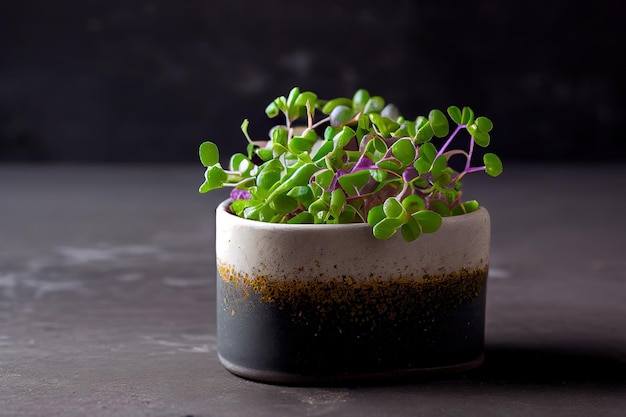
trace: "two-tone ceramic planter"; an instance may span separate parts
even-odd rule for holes
[[[263,223],[240,218],[228,212],[228,199],[216,209],[216,229],[218,353],[222,364],[234,374],[253,380],[281,384],[304,384],[471,369],[481,364],[483,353],[486,284],[489,260],[490,224],[488,212],[483,208],[466,215],[444,218],[441,228],[434,234],[423,235],[411,243],[405,242],[399,234],[385,241],[375,239],[368,224],[320,225],[292,225]]]

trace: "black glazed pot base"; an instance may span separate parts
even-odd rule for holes
[[[404,369],[364,373],[344,374],[298,374],[247,368],[231,363],[218,354],[219,359],[224,368],[234,375],[251,381],[276,385],[295,386],[328,386],[385,383],[430,378],[439,378],[449,375],[473,370],[478,368],[485,362],[483,353],[475,359],[467,362],[444,366],[425,368]]]

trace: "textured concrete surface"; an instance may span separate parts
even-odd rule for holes
[[[445,378],[337,387],[282,387],[248,382],[226,372],[217,360],[215,331],[214,208],[227,194],[219,191],[208,196],[195,193],[204,173],[200,166],[4,166],[0,167],[0,416],[295,416],[349,415],[372,416],[431,415],[444,416],[623,416],[626,403],[626,221],[621,217],[626,200],[620,188],[626,175],[625,166],[555,166],[506,165],[504,175],[496,180],[478,175],[466,180],[468,194],[479,199],[490,211],[492,219],[492,261],[488,287],[486,363],[479,370]]]

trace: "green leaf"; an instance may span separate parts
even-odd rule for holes
[[[423,158],[418,158],[414,164],[414,166],[420,176],[425,174],[429,172],[432,165],[432,163],[427,160]]]
[[[415,139],[417,143],[423,143],[427,142],[431,140],[435,133],[434,130],[429,121],[426,121],[426,123],[423,123],[421,127],[419,128],[417,133]]]
[[[490,137],[489,133],[479,130],[475,123],[467,126],[467,130],[474,139],[476,144],[482,147],[487,147],[490,142]]]
[[[391,132],[399,128],[400,124],[391,119],[383,116],[377,113],[370,113],[369,116],[371,121],[378,129],[381,135],[385,137],[389,137]]]
[[[270,138],[274,144],[278,144],[285,148],[287,147],[288,136],[289,134],[288,130],[283,126],[274,126],[270,131]]]
[[[391,147],[392,154],[405,166],[412,164],[415,160],[416,152],[415,146],[411,140],[407,138],[402,138],[394,143]]]
[[[242,162],[247,160],[247,158],[244,154],[240,153],[236,153],[231,156],[229,163],[229,170],[234,171],[239,171],[239,167]]]
[[[358,128],[363,130],[364,131],[369,131],[371,126],[371,122],[369,117],[363,114],[361,114],[358,119]]]
[[[362,189],[369,181],[370,177],[370,174],[368,170],[363,170],[352,173],[343,175],[338,178],[338,181],[342,188],[351,196],[356,195],[358,190]]]
[[[297,155],[304,152],[310,152],[312,148],[312,143],[303,137],[299,136],[294,136],[289,142],[289,151],[294,154]]]
[[[280,110],[276,102],[271,102],[265,109],[266,114],[269,118],[273,118],[279,115],[280,114]]]
[[[324,200],[322,195],[322,198],[318,199],[309,205],[308,210],[316,220],[322,220],[326,217],[328,210],[328,203]]]
[[[286,193],[291,189],[297,186],[306,185],[310,184],[311,178],[315,172],[317,172],[319,168],[313,163],[303,163],[289,175],[289,177],[278,184],[272,191],[273,194],[277,194]]]
[[[503,166],[501,160],[496,154],[492,153],[486,153],[483,157],[483,161],[485,165],[485,169],[487,174],[493,177],[495,177],[501,174],[503,170]]]
[[[239,164],[238,169],[238,171],[242,177],[250,177],[251,173],[255,166],[250,160],[246,159],[245,159]]]
[[[383,98],[379,96],[373,96],[368,100],[363,110],[364,115],[365,114],[374,113],[380,113],[384,107],[385,106],[385,102]]]
[[[385,218],[373,226],[373,235],[378,239],[384,240],[388,239],[394,235],[397,231],[397,229],[401,227],[404,222],[399,220],[395,218]]]
[[[199,147],[199,155],[201,162],[205,167],[209,167],[219,163],[219,154],[218,147],[213,142],[205,141]]]
[[[451,215],[451,211],[449,207],[442,201],[434,200],[436,201],[430,201],[430,209],[437,212],[438,213],[443,217],[447,217]]]
[[[211,190],[215,189],[222,188],[227,178],[227,175],[222,168],[218,165],[214,165],[207,168],[205,172],[205,179],[204,183],[200,186],[199,191],[201,193],[205,193]]]
[[[242,214],[241,214],[245,219],[259,220],[259,211],[262,204],[261,203],[253,205],[250,205],[244,208]]]
[[[293,87],[290,92],[287,99],[287,104],[288,108],[294,107],[298,98],[300,94],[300,89],[297,87]]]
[[[298,99],[300,96],[300,91],[298,87],[294,87],[291,91],[287,99],[287,114],[290,121],[294,121],[301,117],[306,115],[306,108],[303,106],[299,106],[296,104]]]
[[[414,213],[421,210],[425,210],[425,202],[423,198],[419,196],[414,194],[410,194],[402,200],[402,204],[406,211],[410,213]]]
[[[248,119],[244,119],[241,124],[240,128],[244,135],[250,143],[250,146],[252,141],[248,132],[249,121]]]
[[[469,107],[463,107],[462,112],[461,124],[464,125],[468,125],[474,122],[474,114],[473,110]]]
[[[386,179],[388,175],[386,171],[380,170],[375,170],[371,169],[373,170],[369,170],[370,175],[375,182],[381,183],[386,180]]]
[[[479,209],[480,207],[479,203],[475,200],[471,200],[466,202],[465,202],[462,204],[466,213],[470,213]]]
[[[363,156],[361,151],[349,150],[346,149],[345,152],[346,160],[346,164],[357,162]],[[348,166],[344,166],[345,169]]]
[[[300,158],[306,158],[308,162],[311,158],[302,154],[305,152],[309,153],[313,149],[313,145],[317,142],[317,133],[312,129],[306,131],[303,136],[293,136],[289,142],[289,151]]]
[[[334,176],[334,172],[329,169],[325,169],[320,171],[316,173],[315,178],[315,182],[320,185],[323,189],[328,189],[332,180]]]
[[[433,163],[432,167],[431,172],[434,178],[437,178],[441,176],[444,172],[444,171],[447,167],[447,160],[445,156],[443,155],[438,156]]]
[[[341,105],[337,105],[339,106],[334,107],[330,114],[330,125],[334,127],[340,127],[352,121],[355,115],[353,109],[347,106]]]
[[[415,122],[410,120],[406,120],[404,123],[406,127],[406,129],[407,135],[411,137],[411,138],[415,138],[415,137],[417,133],[416,124]]]
[[[437,150],[433,143],[428,142],[421,145],[418,149],[418,153],[420,158],[422,159],[422,158],[430,163],[432,163],[437,153]]]
[[[456,106],[449,106],[447,110],[448,114],[453,121],[459,125],[463,124],[462,121],[462,114],[460,109]]]
[[[448,189],[453,178],[452,172],[450,168],[446,168],[441,170],[437,176],[434,184],[438,186],[441,190],[441,192],[445,194],[448,198],[449,202],[453,202],[459,192],[455,189]],[[454,195],[454,198],[449,196]],[[434,170],[437,168],[433,168],[433,172]]]
[[[492,130],[493,128],[493,124],[491,120],[486,117],[482,116],[475,118],[475,123],[480,131],[484,132],[488,132]]]
[[[449,123],[447,118],[444,113],[437,109],[435,109],[430,111],[429,116],[429,122],[435,136],[441,138],[447,136],[449,132]]]
[[[383,210],[383,206],[382,205],[378,205],[370,209],[367,215],[367,221],[372,227],[374,226],[385,218],[385,214]]]
[[[383,204],[383,211],[388,218],[406,218],[406,211],[402,205],[397,199],[391,197],[387,198]]]
[[[306,130],[302,136],[302,137],[312,145],[317,142],[319,138],[315,130],[311,129],[310,130]]]
[[[417,222],[413,217],[409,217],[409,218],[406,224],[402,225],[401,230],[402,237],[405,241],[410,242],[416,240],[419,236],[421,232],[420,226]]]
[[[416,129],[419,131],[424,125],[428,123],[428,119],[423,116],[418,116],[415,121],[416,125]]]
[[[465,210],[462,204],[460,204],[453,207],[452,207],[451,211],[451,215],[453,216],[457,216],[461,215],[466,214]]]
[[[355,131],[351,128],[345,125],[340,132],[333,137],[334,149],[343,149],[350,141],[355,135]]]
[[[274,102],[280,111],[284,112],[285,114],[288,110],[287,101],[285,97],[284,96],[280,96],[275,99]]]
[[[229,164],[230,170],[237,171],[243,176],[249,175],[251,170],[253,169],[254,165],[244,154],[238,153],[234,153],[231,157]]]
[[[294,198],[305,206],[308,206],[314,199],[314,195],[312,189],[307,184],[302,186],[297,186],[293,188],[287,192],[287,196]]]
[[[287,221],[288,224],[310,224],[314,223],[314,218],[312,214],[306,211],[298,214],[292,218]]]
[[[397,121],[400,116],[401,116],[398,107],[392,103],[389,103],[381,110],[380,115],[394,121]]]
[[[333,150],[334,143],[331,141],[325,141],[322,145],[317,151],[313,157],[313,159],[316,163],[322,159]]]
[[[434,211],[430,210],[423,210],[415,213],[410,217],[415,219],[420,226],[423,233],[433,233],[437,231],[440,227],[442,223],[442,218],[440,214]]]
[[[257,204],[258,202],[251,200],[236,200],[231,203],[230,208],[237,216],[243,217],[243,210],[248,207],[254,204]]]
[[[298,202],[294,198],[290,197],[285,194],[281,194],[274,197],[270,203],[271,208],[278,214],[282,216],[292,212],[298,208]]]
[[[342,189],[335,189],[331,194],[330,206],[329,211],[332,217],[338,218],[343,209],[343,208],[346,203],[346,196]]]
[[[365,147],[365,152],[370,155],[373,162],[377,162],[380,158],[384,157],[388,149],[386,144],[384,140],[377,136],[374,136],[368,141]]]
[[[256,150],[257,155],[264,161],[268,161],[272,159],[273,157],[273,149],[269,148],[261,148]]]
[[[420,176],[415,177],[410,183],[413,187],[420,189],[425,189],[429,188],[430,185],[428,181],[424,178]]]
[[[399,125],[399,128],[392,132],[391,131],[391,136],[394,137],[406,137],[410,139],[409,135],[407,131],[406,125],[403,121],[402,124]]]
[[[317,102],[317,96],[315,93],[308,91],[300,93],[300,94],[296,100],[295,105],[298,106],[304,106],[308,103],[312,110],[314,109]]]
[[[324,161],[326,167],[335,171],[342,168],[344,164],[345,155],[345,151],[338,147],[331,152],[325,156]]]
[[[376,113],[372,113],[368,115],[372,125],[374,125],[376,129],[383,137],[385,137],[389,136],[389,132],[383,118],[380,114]]]
[[[272,152],[272,157],[275,158],[277,158],[284,154],[288,152],[288,149],[282,145],[276,144],[272,147],[273,154]]]
[[[360,89],[355,92],[355,93],[352,100],[353,104],[353,107],[355,111],[360,112],[364,109],[366,104],[369,100],[370,99],[370,95],[368,91],[364,89]]]
[[[254,215],[253,219],[263,222],[269,222],[276,217],[277,213],[271,208],[269,204],[261,204],[263,205],[250,207],[244,210],[244,214],[247,215],[246,213],[250,211],[251,213],[248,215]]]
[[[324,133],[324,139],[328,141],[332,140],[332,138],[342,129],[338,127],[334,127],[329,125],[325,128]]]
[[[259,172],[256,178],[256,183],[257,187],[265,190],[269,190],[274,184],[280,181],[283,170],[283,166],[278,159],[272,159],[259,167]]]
[[[338,98],[336,98],[329,101],[322,107],[322,113],[327,114],[327,115],[331,113],[334,108],[340,105],[343,106],[351,108],[352,106],[352,100],[348,98],[342,97]]]
[[[400,163],[393,160],[380,160],[376,165],[380,168],[384,170],[391,171],[400,174],[402,170],[402,166]]]
[[[248,143],[247,147],[246,148],[248,159],[252,159],[254,155],[255,151],[255,149],[258,147],[253,143]]]
[[[349,204],[345,204],[347,205],[344,205],[343,210],[340,214],[338,219],[338,223],[345,224],[350,223],[354,223],[356,218],[357,218],[357,213],[355,208]],[[360,218],[357,220],[360,222]]]

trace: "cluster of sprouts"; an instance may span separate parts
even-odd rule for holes
[[[472,165],[476,146],[484,148],[489,145],[493,124],[487,117],[474,115],[472,108],[451,106],[445,112],[432,109],[427,116],[408,118],[402,116],[395,105],[386,103],[381,96],[371,96],[367,90],[359,89],[353,96],[322,100],[315,93],[294,87],[287,97],[281,96],[272,101],[265,110],[268,117],[273,118],[283,114],[285,122],[272,128],[266,141],[253,141],[248,133],[248,120],[244,120],[241,127],[248,144],[246,153],[236,153],[231,156],[228,169],[222,168],[217,144],[207,141],[199,147],[200,160],[206,168],[204,183],[200,187],[200,193],[227,186],[232,187],[230,209],[235,215],[256,221],[301,224],[370,223],[375,238],[388,239],[399,230],[406,241],[413,241],[422,233],[433,233],[441,226],[442,217],[466,214],[480,207],[476,200],[464,201],[461,181],[467,174],[482,171],[494,177],[502,173],[502,163],[495,153],[484,153],[481,165]],[[455,170],[448,163],[453,155],[465,156],[463,169]],[[462,132],[470,143],[463,148],[452,148],[451,144],[460,138]],[[439,149],[433,142],[436,138],[444,142]]]

